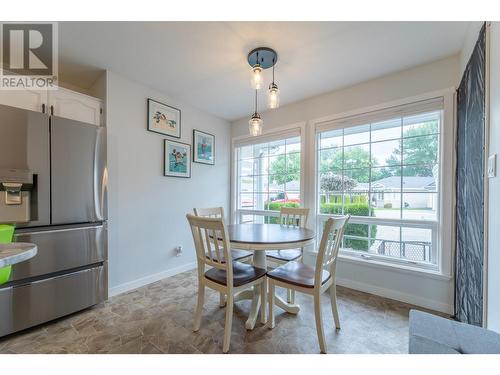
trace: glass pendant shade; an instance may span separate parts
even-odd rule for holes
[[[279,107],[279,90],[277,85],[273,83],[269,86],[268,97],[268,106],[270,109],[274,109]]]
[[[263,77],[262,74],[262,70],[261,65],[258,64],[254,65],[252,69],[252,73],[251,82],[253,89],[258,90],[262,88]]]
[[[254,113],[252,117],[249,121],[249,131],[252,136],[258,136],[262,134],[263,121],[258,113]]]

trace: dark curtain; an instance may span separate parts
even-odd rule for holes
[[[484,255],[483,251],[484,221],[483,212],[484,206],[484,133],[485,123],[484,118],[485,108],[485,27],[484,24],[472,55],[464,72],[458,92],[458,104],[457,164],[456,197],[457,201],[456,222],[456,232],[457,236],[456,249],[455,292],[455,318],[460,321],[475,325],[482,326],[483,304],[483,267]]]

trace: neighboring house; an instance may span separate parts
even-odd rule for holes
[[[400,207],[402,197],[403,201],[403,207],[409,208],[426,209],[436,209],[437,201],[437,194],[428,194],[436,191],[436,181],[434,177],[408,177],[404,176],[402,181],[400,176],[391,176],[372,182],[371,189],[374,193],[371,198],[372,206],[380,208],[393,208]],[[359,183],[351,192],[367,192],[369,188],[369,183]],[[401,190],[403,194],[401,198]]]

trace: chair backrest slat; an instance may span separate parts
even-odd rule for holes
[[[216,231],[213,231],[212,234],[211,238],[214,240],[214,243],[213,243],[216,256],[218,261],[222,261],[224,259],[222,255],[221,256],[221,251],[219,243],[219,237],[220,233]],[[229,258],[224,258],[227,259]]]
[[[309,213],[309,208],[300,208],[284,207],[280,207],[280,224],[286,226],[298,227],[305,228],[307,224],[307,221]]]
[[[319,248],[316,264],[315,285],[321,285],[322,275],[322,270],[327,268],[331,275],[335,277],[336,266],[339,250],[347,223],[351,215],[347,215],[345,216],[335,216],[328,219],[325,224],[322,237]]]

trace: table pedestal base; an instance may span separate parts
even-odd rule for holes
[[[253,330],[257,320],[260,309],[261,302],[260,287],[256,286],[251,290],[245,290],[235,295],[234,301],[248,300],[252,300],[252,302],[249,316],[245,324],[246,330]],[[297,314],[300,310],[300,306],[296,304],[290,304],[278,296],[275,296],[275,305],[292,314]],[[253,262],[256,267],[267,269],[267,264],[265,251],[255,251],[254,253]],[[263,302],[267,304],[267,301]]]
[[[258,316],[260,310],[261,300],[260,291],[252,290],[245,290],[235,295],[234,301],[252,300],[252,303],[249,316],[245,324],[246,330],[253,330],[255,326]],[[291,304],[282,299],[280,296],[275,296],[275,305],[279,307],[285,311],[292,314],[297,314],[300,310],[300,306],[297,304]]]

